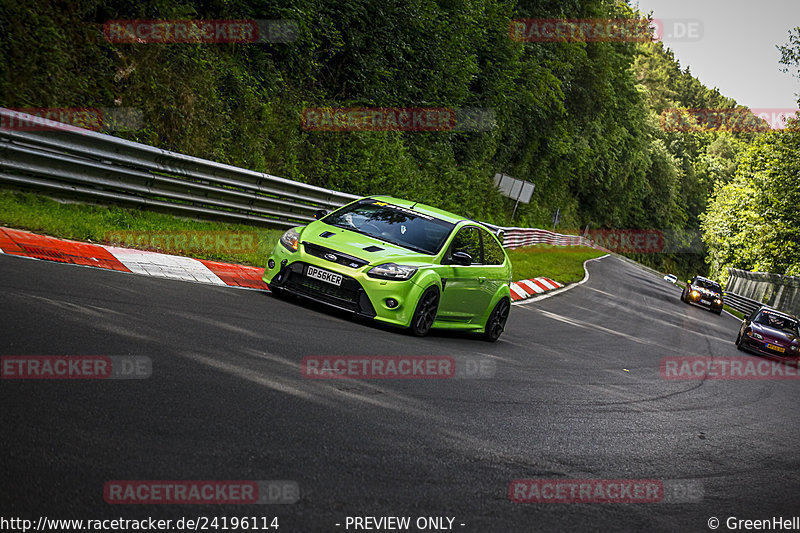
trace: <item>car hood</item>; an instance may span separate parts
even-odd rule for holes
[[[785,332],[765,325],[753,322],[751,325],[752,330],[759,333],[763,336],[765,341],[787,345],[793,344],[800,345],[800,339],[794,335]]]
[[[416,266],[432,264],[436,256],[421,253],[372,237],[353,231],[326,224],[321,221],[316,221],[303,228],[300,238],[301,242],[307,242],[321,246],[365,260],[374,265],[389,262],[408,264]],[[368,250],[364,248],[377,247],[378,250]],[[328,237],[321,237],[324,233]]]

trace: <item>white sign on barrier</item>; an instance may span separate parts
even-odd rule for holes
[[[525,203],[529,203],[535,187],[533,183],[513,178],[504,174],[499,173],[494,176],[494,184],[502,194],[519,202]]]

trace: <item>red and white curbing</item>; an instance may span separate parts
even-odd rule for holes
[[[268,290],[267,285],[262,281],[263,268],[176,256],[134,249],[130,249],[64,240],[6,228],[0,228],[0,253],[52,261],[103,268],[152,276],[198,282],[216,285]]]
[[[211,261],[138,250],[64,240],[6,228],[0,228],[0,253],[52,261],[96,267],[145,275],[225,286],[232,286],[268,290],[267,284],[262,281],[263,268]],[[561,283],[544,277],[510,283],[512,301],[523,300],[544,292],[563,287]]]
[[[510,284],[511,294],[512,301],[516,301],[523,300],[548,291],[564,287],[564,285],[549,278],[541,277],[517,281]]]

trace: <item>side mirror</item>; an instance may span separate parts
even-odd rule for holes
[[[329,211],[325,210],[317,210],[314,214],[314,218],[318,220],[327,215]]]
[[[451,260],[451,264],[455,265],[464,266],[470,266],[472,262],[472,258],[471,255],[465,252],[455,252],[452,256]]]

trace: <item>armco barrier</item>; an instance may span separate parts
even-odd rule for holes
[[[595,246],[591,240],[579,235],[565,235],[542,229],[532,228],[522,228],[512,227],[510,228],[500,228],[503,232],[504,236],[503,243],[504,247],[510,249],[537,244],[545,244],[559,246]]]
[[[796,316],[800,315],[800,277],[790,276],[760,272],[751,272],[733,268],[728,268],[729,277],[727,285],[726,298],[733,302],[739,301],[741,305],[748,307],[750,311],[757,306],[767,305]]]
[[[753,300],[743,297],[731,292],[723,291],[724,297],[724,303],[735,310],[748,315],[760,307],[762,304]]]
[[[359,197],[274,176],[169,151],[6,109],[0,107],[0,183],[43,191],[53,195],[75,197],[101,202],[116,202],[162,210],[183,215],[286,228],[310,222],[316,210],[336,208]]]
[[[360,197],[278,177],[165,150],[0,107],[0,183],[47,192],[56,196],[76,197],[99,202],[115,202],[162,210],[184,215],[287,228],[312,222],[314,212],[320,209],[333,209]],[[583,236],[561,234],[538,228],[503,228],[486,224],[491,228],[504,232],[503,246],[510,249],[537,244],[560,246],[584,245],[602,249]]]

